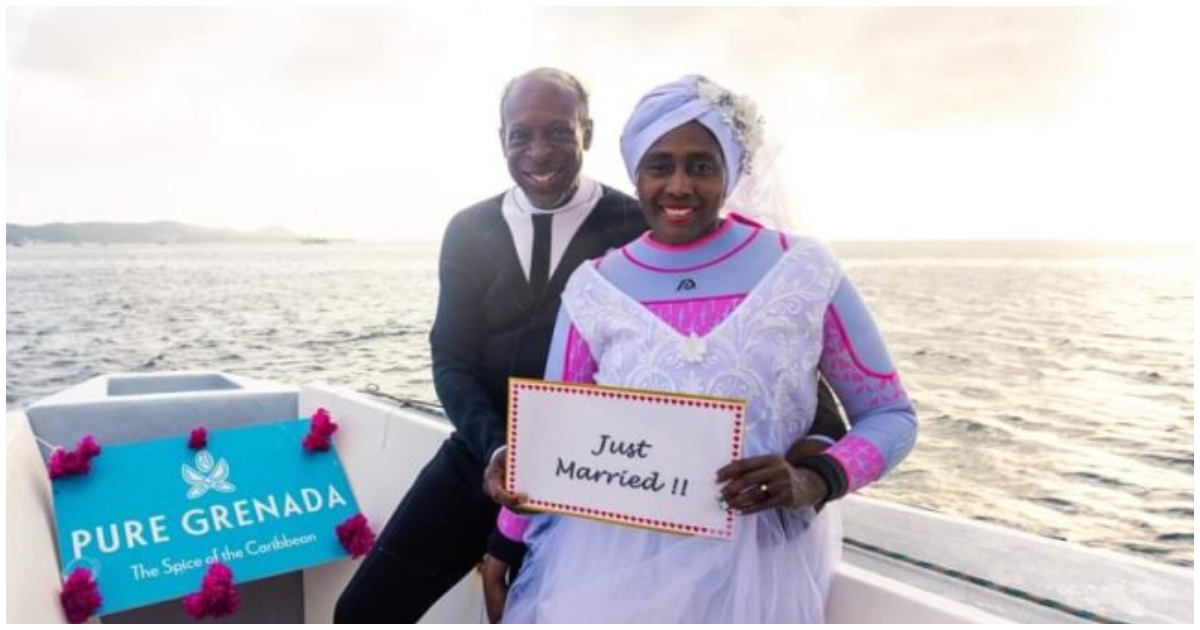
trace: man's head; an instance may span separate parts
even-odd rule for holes
[[[583,152],[589,148],[592,140],[592,122],[588,115],[588,100],[586,92],[576,78],[564,71],[548,68],[539,68],[514,78],[505,88],[501,101],[501,126],[499,135],[511,177],[536,207],[544,209],[556,208],[567,202],[576,189],[582,166]]]

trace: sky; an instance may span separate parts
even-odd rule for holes
[[[638,98],[655,85],[697,72],[758,100],[770,134],[786,148],[787,179],[803,229],[827,239],[1059,239],[1186,240],[1180,218],[1200,211],[1200,144],[1197,9],[1164,7],[1126,8],[525,8],[492,7],[430,9],[144,8],[6,8],[6,222],[169,221],[247,230],[279,225],[309,236],[436,243],[453,212],[511,186],[498,144],[499,96],[507,79],[535,66],[558,66],[578,75],[590,91],[597,137],[584,162],[589,176],[631,192],[619,155],[618,134]]]

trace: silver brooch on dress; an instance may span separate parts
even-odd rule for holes
[[[698,335],[693,331],[689,336],[682,339],[680,343],[681,347],[681,353],[685,362],[690,363],[697,363],[703,360],[706,350],[706,340]]]

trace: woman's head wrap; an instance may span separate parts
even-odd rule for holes
[[[699,122],[713,133],[721,147],[726,167],[725,192],[727,196],[732,192],[742,174],[749,173],[751,157],[762,141],[762,121],[753,102],[746,97],[737,95],[700,75],[690,75],[653,89],[640,100],[621,134],[621,150],[629,176],[636,185],[637,169],[644,155],[657,140],[669,132],[693,120]]]

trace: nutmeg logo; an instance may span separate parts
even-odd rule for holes
[[[206,450],[202,450],[197,453],[195,460],[196,467],[194,468],[186,464],[181,464],[181,477],[190,486],[186,496],[190,500],[198,499],[203,496],[210,490],[222,493],[231,493],[236,491],[236,486],[228,481],[229,473],[229,466],[224,458],[215,461],[212,455]]]

